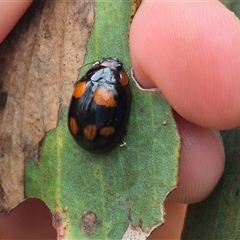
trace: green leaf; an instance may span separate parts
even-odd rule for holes
[[[228,8],[233,12],[234,12],[235,15],[239,17],[240,17],[240,1],[232,0],[220,0],[220,2],[221,2]]]
[[[132,94],[132,102],[130,115],[127,127],[127,134],[123,139],[128,145],[122,149],[118,145],[105,154],[99,155],[91,154],[81,149],[74,141],[68,131],[66,122],[67,116],[67,108],[61,111],[58,127],[47,134],[42,147],[40,164],[36,165],[33,161],[26,161],[26,197],[35,197],[43,199],[53,213],[53,222],[58,232],[59,237],[66,239],[121,239],[126,231],[130,222],[133,227],[138,227],[150,234],[150,228],[161,224],[163,216],[163,203],[166,196],[176,185],[177,181],[179,149],[180,141],[172,115],[171,108],[165,99],[155,94],[141,91],[131,81],[130,86]],[[124,62],[126,71],[130,69],[130,63],[127,36],[131,14],[132,3],[128,1],[114,1],[104,2],[96,1],[96,19],[88,45],[85,63],[89,63],[104,57],[117,57]]]

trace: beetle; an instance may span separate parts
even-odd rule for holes
[[[68,112],[68,128],[75,141],[84,149],[92,153],[104,153],[113,147],[120,139],[125,129],[127,121],[129,117],[131,101],[131,94],[128,86],[129,78],[123,67],[123,63],[116,58],[109,57],[111,58],[103,58],[93,64],[91,68],[75,83],[75,87],[72,96]]]

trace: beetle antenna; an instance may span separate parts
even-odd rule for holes
[[[77,69],[77,71],[79,71],[84,67],[90,64],[94,64],[96,62],[88,62],[90,63],[86,63]]]

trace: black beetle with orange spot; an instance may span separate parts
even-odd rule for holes
[[[68,117],[68,127],[71,134],[77,143],[86,150],[93,153],[102,153],[113,147],[120,139],[126,126],[129,115],[131,102],[131,95],[128,86],[129,79],[123,68],[123,64],[116,58],[104,58],[94,63],[82,78],[76,82],[75,87],[69,108]]]

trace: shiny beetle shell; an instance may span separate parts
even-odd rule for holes
[[[81,79],[76,82],[69,108],[68,117],[68,128],[75,141],[83,148],[88,151],[94,153],[102,153],[113,147],[120,139],[126,126],[129,115],[131,100],[130,90],[129,90],[128,86],[129,79],[123,68],[123,64],[116,58],[103,58],[92,66]]]

